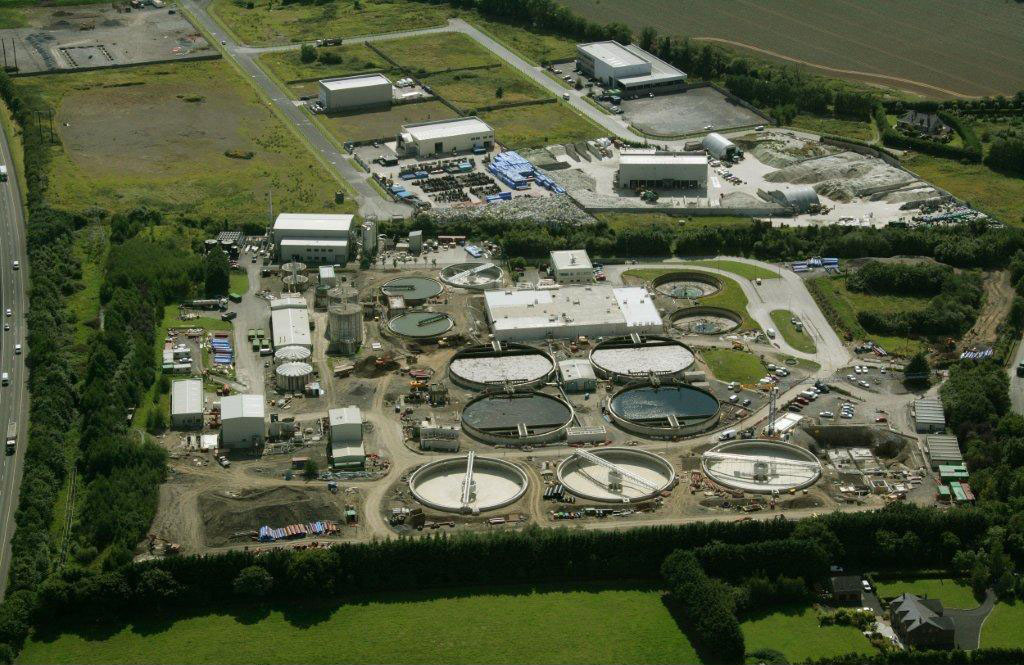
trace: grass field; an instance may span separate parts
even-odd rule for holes
[[[629,2],[595,2],[591,0],[559,0],[562,4],[590,19],[601,22],[622,21],[637,31],[651,25],[662,34],[714,39],[726,45],[769,58],[811,67],[817,73],[901,89],[931,97],[974,96],[1016,93],[1024,79],[1024,58],[1020,58],[1020,35],[1024,33],[1024,14],[1017,3],[994,0],[979,0],[966,4],[957,0],[907,0],[882,6],[874,2],[839,0],[747,0],[741,3],[725,2],[686,3],[685,9],[675,0],[633,0]]]
[[[424,78],[423,81],[443,97],[461,109],[468,110],[484,107],[549,98],[550,94],[508,66],[487,69],[436,74]],[[502,92],[501,98],[497,95],[499,88]]]
[[[688,261],[687,263],[690,264],[708,267],[732,273],[752,281],[758,278],[765,279],[779,279],[778,273],[758,266],[739,261],[723,259],[711,259],[707,260]]]
[[[828,134],[857,139],[864,141],[874,141],[876,137],[874,128],[871,123],[831,118],[826,118],[802,114],[797,116],[788,126],[820,134]]]
[[[462,17],[528,61],[536,65],[549,61],[554,62],[574,59],[576,54],[575,41],[561,36],[542,33],[543,25],[530,30],[516,26],[490,21],[478,16],[463,13]]]
[[[807,284],[811,293],[826,312],[830,308],[834,310],[838,321],[829,321],[841,331],[849,332],[855,340],[871,340],[879,344],[889,353],[910,357],[919,351],[928,349],[926,343],[922,341],[900,337],[873,335],[864,330],[857,319],[857,312],[870,310],[885,313],[893,313],[906,310],[923,308],[929,300],[924,298],[889,296],[875,296],[851,292],[845,287],[845,276],[816,278],[808,281]]]
[[[923,179],[947,190],[970,204],[977,209],[987,213],[1007,224],[1024,226],[1024,178],[1007,176],[992,170],[983,164],[964,164],[957,161],[915,153],[903,161],[904,165]]]
[[[948,578],[925,578],[915,579],[875,580],[876,593],[883,598],[895,597],[903,593],[911,593],[941,600],[944,606],[948,608],[969,609],[977,607],[980,603],[974,596],[970,586],[959,581]]]
[[[389,69],[391,65],[363,43],[355,43],[337,47],[317,48],[318,55],[326,52],[335,54],[343,60],[336,64],[325,64],[318,60],[310,63],[301,63],[299,50],[294,50],[265,53],[259,57],[259,63],[282,83],[296,80],[328,78],[358,74],[363,72]]]
[[[388,137],[393,140],[402,124],[455,117],[455,113],[438,101],[427,102],[394,106],[388,109],[370,110],[351,114],[335,115],[316,115],[315,119],[325,127],[340,142]]]
[[[588,119],[578,114],[562,103],[543,104],[491,111],[481,113],[480,117],[494,129],[496,138],[501,144],[510,148],[523,149],[545,146],[556,142],[560,143],[575,142],[596,138],[608,134]]]
[[[700,298],[699,305],[721,307],[740,313],[742,320],[740,328],[744,330],[759,330],[760,326],[750,317],[747,311],[748,300],[738,283],[733,279],[717,274],[713,274],[714,278],[721,281],[722,287],[719,292],[707,297]],[[662,275],[678,271],[685,266],[678,268],[637,269],[628,270],[622,273],[623,277],[631,277],[645,282],[649,282]]]
[[[443,5],[432,5],[406,0],[360,0],[361,9],[355,10],[353,2],[297,3],[285,5],[273,0],[255,0],[253,10],[231,0],[213,0],[210,6],[211,13],[244,43],[252,45],[275,45],[314,40],[323,37],[350,37],[430,27],[444,24],[455,12]]]
[[[980,646],[986,648],[1020,648],[1022,643],[1021,628],[1024,624],[1024,602],[1018,600],[1014,603],[999,602],[995,606],[983,625],[980,641]]]
[[[74,346],[81,353],[75,353],[74,357],[82,359],[83,364],[88,356],[87,344],[95,329],[95,324],[99,311],[99,293],[103,279],[103,272],[109,247],[109,226],[94,223],[75,232],[73,251],[82,268],[81,284],[82,288],[68,298],[68,307],[75,320]]]
[[[62,144],[54,147],[49,171],[51,203],[73,209],[100,207],[116,212],[144,205],[176,214],[226,220],[232,227],[265,219],[267,193],[273,189],[274,204],[282,209],[315,209],[334,212],[354,212],[355,203],[334,204],[334,193],[341,185],[226,62],[211,61],[16,79],[16,85],[37,93],[57,109],[54,124]]]
[[[398,39],[377,43],[375,46],[399,64],[417,73],[431,73],[440,71],[485,65],[500,64],[501,60],[479,45],[475,40],[461,33],[438,33]]]
[[[709,369],[716,379],[726,382],[735,381],[744,384],[754,384],[766,374],[766,368],[757,357],[750,353],[728,349],[708,348],[700,352]]]
[[[788,344],[795,349],[807,353],[816,353],[816,346],[812,338],[808,335],[806,331],[798,331],[795,325],[790,321],[794,316],[792,312],[788,310],[774,310],[770,314],[772,320],[776,328]]]
[[[425,592],[361,599],[345,605],[309,603],[266,610],[250,609],[239,615],[220,613],[185,618],[141,620],[127,627],[89,628],[81,632],[65,632],[54,638],[31,638],[18,660],[22,663],[177,663],[186,660],[192,663],[244,662],[249,663],[517,663],[697,663],[697,655],[663,604],[660,591],[595,589],[574,591],[516,588],[502,592],[472,590],[443,597]]]
[[[764,649],[772,649],[783,653],[788,662],[795,663],[810,659],[827,658],[855,652],[867,654],[874,651],[867,639],[853,626],[819,626],[817,612],[811,607],[791,607],[763,617],[742,622],[741,626],[748,653]]]
[[[247,293],[249,289],[249,284],[248,273],[243,270],[236,271],[232,270],[229,276],[229,292],[243,295]]]

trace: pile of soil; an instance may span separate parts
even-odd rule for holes
[[[208,492],[200,495],[198,503],[207,546],[218,547],[245,540],[247,536],[237,536],[233,534],[255,531],[265,525],[276,528],[298,523],[307,523],[320,520],[342,521],[342,513],[329,491],[324,488],[285,487],[245,490],[228,494],[222,491]]]

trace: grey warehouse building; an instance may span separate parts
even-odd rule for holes
[[[471,151],[476,148],[486,150],[490,150],[494,143],[494,133],[492,128],[477,117],[468,117],[403,125],[397,137],[396,151],[400,154],[424,156]]]
[[[201,429],[203,425],[204,401],[203,384],[201,379],[184,379],[173,382],[171,393],[171,428],[176,429]]]
[[[681,71],[634,44],[624,45],[610,40],[577,45],[577,66],[589,77],[601,81],[606,87],[619,89],[624,95],[628,93],[640,94],[672,92],[685,89],[687,75]]]
[[[919,433],[940,433],[945,431],[946,424],[943,407],[940,400],[935,398],[925,398],[914,401],[914,409],[915,431]]]
[[[707,156],[703,154],[642,150],[640,151],[623,151],[620,156],[618,179],[619,187],[628,188],[633,190],[647,188],[680,189],[693,189],[704,188],[707,184],[708,162]]]
[[[312,265],[330,264],[343,266],[347,263],[349,252],[350,231],[354,216],[350,214],[312,214],[282,213],[276,217],[272,232],[273,241],[279,258],[282,262],[297,261]]]
[[[392,84],[384,75],[377,73],[319,80],[319,102],[324,111],[328,113],[360,108],[388,105],[392,102]]]

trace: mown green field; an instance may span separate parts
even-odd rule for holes
[[[837,321],[829,321],[841,332],[846,331],[856,340],[873,340],[891,354],[910,356],[928,347],[924,341],[907,338],[870,334],[864,330],[857,319],[857,312],[870,310],[885,313],[894,313],[902,311],[920,309],[927,304],[928,298],[889,296],[876,296],[852,292],[846,288],[844,276],[815,278],[807,281],[808,289],[828,316],[829,307],[835,312]]]
[[[816,346],[812,338],[807,334],[806,330],[802,331],[798,331],[792,321],[794,316],[792,312],[788,310],[774,310],[770,314],[772,320],[776,328],[786,342],[795,349],[807,353],[816,353]]]
[[[983,625],[980,641],[980,646],[986,648],[1020,648],[1022,640],[1021,635],[1021,628],[1024,624],[1024,602],[1018,600],[1013,603],[999,602],[995,606]]]
[[[536,105],[482,112],[479,116],[494,129],[496,140],[506,147],[517,149],[537,148],[556,143],[568,143],[597,138],[607,133],[587,118],[577,113],[563,103],[547,103]]]
[[[944,189],[978,209],[1009,225],[1024,225],[1024,178],[1010,176],[994,171],[983,164],[968,164],[923,154],[915,153],[903,160],[903,165],[923,179]]]
[[[297,80],[309,80],[345,76],[374,71],[391,69],[391,65],[372,50],[360,42],[336,47],[320,48],[316,50],[318,56],[328,52],[342,60],[337,63],[326,64],[318,60],[306,64],[301,61],[299,49],[265,53],[259,56],[259,64],[284,84]]]
[[[863,141],[874,141],[876,137],[874,128],[871,123],[833,118],[829,118],[800,114],[791,122],[789,126],[819,134],[827,134],[856,139]]]
[[[209,11],[243,43],[256,46],[276,45],[313,40],[324,37],[350,37],[416,29],[441,25],[456,13],[444,5],[434,5],[406,0],[361,0],[359,10],[352,2],[336,0],[322,3],[293,3],[285,5],[273,0],[255,0],[253,9],[247,9],[244,3],[237,3],[232,0],[212,0]]]
[[[708,348],[700,352],[709,369],[716,379],[726,382],[736,381],[742,384],[754,384],[766,374],[766,368],[756,356],[750,353],[730,349]]]
[[[687,261],[687,264],[699,265],[733,273],[752,281],[756,279],[779,279],[778,273],[759,266],[739,261],[724,259],[709,259],[705,260]]]
[[[247,609],[238,614],[216,613],[200,616],[141,620],[125,627],[95,627],[29,641],[19,659],[21,663],[435,663],[698,663],[696,653],[662,602],[660,591],[599,589],[570,591],[517,588],[497,593],[472,590],[444,595],[414,593],[359,599],[345,605],[310,603],[267,610]]]
[[[273,191],[275,206],[284,209],[312,209],[335,212],[355,212],[355,203],[334,204],[334,192],[343,187],[231,66],[222,60],[15,79],[15,85],[41,97],[56,109],[54,126],[61,143],[53,147],[49,171],[51,203],[72,209],[102,208],[115,212],[143,206],[199,219],[209,217],[236,226],[266,221],[268,192]]]
[[[789,663],[795,663],[810,659],[828,658],[849,653],[871,653],[874,649],[867,640],[856,628],[848,626],[819,626],[818,613],[811,607],[789,607],[764,617],[745,621],[741,624],[748,654],[763,649],[771,649],[783,653]]]
[[[677,0],[633,0],[625,2],[582,0],[559,0],[562,4],[589,19],[605,23],[619,20],[637,31],[652,25],[662,34],[687,36],[694,40],[707,39],[763,57],[808,66],[816,73],[891,87],[930,97],[977,96],[1016,93],[1024,79],[1024,58],[1020,58],[1020,35],[1024,33],[1024,14],[1017,3],[1000,0],[976,0],[968,4],[957,0],[909,0],[884,4],[838,0],[746,0],[742,2],[690,2],[683,8]]]
[[[486,65],[501,64],[501,60],[479,45],[475,40],[461,33],[437,33],[379,42],[374,45],[399,64],[417,73],[428,73]]]
[[[875,580],[876,593],[882,598],[894,597],[904,593],[912,593],[918,595],[941,600],[944,606],[950,608],[969,609],[977,607],[980,603],[974,596],[970,586],[960,581],[949,578],[930,578],[914,579]]]
[[[744,330],[759,330],[760,326],[749,315],[747,311],[748,300],[741,287],[735,280],[719,274],[705,273],[720,281],[723,286],[720,291],[710,296],[699,298],[699,305],[720,307],[728,309],[740,314],[742,320],[740,328]],[[623,277],[629,277],[649,282],[665,274],[676,272],[688,266],[682,265],[678,268],[633,269],[623,272]]]

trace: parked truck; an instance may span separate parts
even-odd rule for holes
[[[6,441],[6,454],[11,455],[16,451],[17,439],[17,433],[18,429],[16,421],[10,421],[8,427]]]

